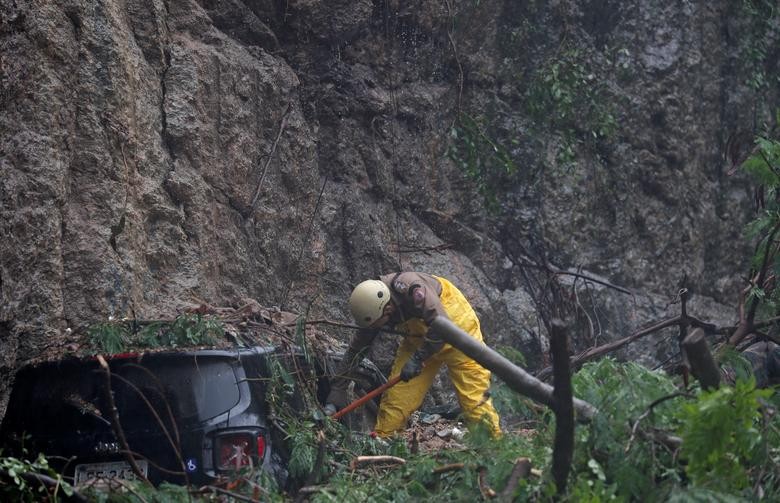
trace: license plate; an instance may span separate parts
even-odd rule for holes
[[[128,462],[120,461],[116,462],[111,462],[87,464],[80,464],[75,467],[75,484],[79,485],[87,483],[95,479],[102,479],[106,480],[117,479],[129,481],[135,480],[138,478]],[[148,462],[144,460],[136,460],[136,464],[141,472],[146,477],[148,474]]]

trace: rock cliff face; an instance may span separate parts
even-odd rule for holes
[[[579,267],[637,291],[642,301],[611,293],[594,307],[600,338],[621,335],[659,314],[685,271],[705,318],[728,323],[750,249],[741,232],[751,213],[751,188],[743,173],[729,174],[728,149],[744,148],[760,124],[769,120],[778,101],[777,62],[780,58],[777,21],[729,1],[700,2],[452,0],[405,2],[398,0],[32,0],[0,0],[1,85],[0,150],[0,382],[8,383],[15,366],[48,347],[67,344],[68,332],[109,316],[167,317],[189,304],[235,305],[250,297],[265,305],[348,321],[345,300],[352,286],[363,278],[398,269],[419,269],[450,277],[478,307],[489,343],[521,345],[536,360],[542,334],[517,261],[530,245],[561,267]],[[451,153],[457,146],[472,146],[476,166]],[[490,174],[486,192],[462,167]],[[484,194],[496,196],[499,211],[485,211]],[[495,153],[501,161],[513,174],[493,174]]]

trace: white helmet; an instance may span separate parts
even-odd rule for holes
[[[350,297],[349,302],[351,312],[357,324],[362,327],[367,327],[383,316],[384,308],[391,299],[391,294],[387,285],[383,282],[379,280],[366,280],[357,285],[354,289]]]

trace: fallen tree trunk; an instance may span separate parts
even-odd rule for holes
[[[456,348],[499,377],[513,390],[549,407],[554,409],[555,400],[553,396],[553,387],[537,379],[483,343],[473,338],[450,320],[443,317],[436,317],[431,324],[431,329],[446,342]],[[573,404],[579,420],[589,421],[597,413],[597,409],[592,405],[574,397]]]

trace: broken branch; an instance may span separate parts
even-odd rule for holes
[[[517,459],[510,475],[507,484],[501,494],[499,500],[503,503],[509,503],[514,500],[514,494],[519,484],[520,480],[527,478],[531,471],[532,464],[530,459],[525,457]]]
[[[639,423],[644,419],[650,415],[655,407],[668,400],[681,396],[690,397],[688,393],[681,391],[660,398],[652,402],[648,407],[646,411],[641,414],[635,422],[632,428],[632,432],[624,452],[628,452],[635,437],[638,429]]]
[[[683,340],[682,346],[690,364],[692,373],[701,384],[704,390],[709,390],[718,388],[721,378],[720,371],[710,351],[702,329],[696,328]]]
[[[432,472],[434,474],[439,474],[462,469],[465,467],[465,463],[453,463],[434,468]]]
[[[591,348],[571,358],[571,369],[578,369],[583,363],[617,350],[633,342],[638,339],[653,333],[662,329],[680,324],[681,317],[679,316],[660,322],[621,339],[593,348]],[[552,374],[552,367],[546,367],[536,374],[538,379],[544,380]]]
[[[487,472],[487,468],[483,466],[479,466],[477,470],[478,480],[479,489],[482,496],[483,500],[491,499],[496,497],[496,492],[488,485],[486,480]]]
[[[736,329],[729,339],[728,344],[734,347],[755,329],[754,324],[755,315],[760,302],[759,296],[754,296],[751,301],[746,313],[744,310],[744,301],[740,303],[740,321]],[[762,263],[756,278],[754,287],[763,288],[770,266],[774,263],[774,259],[777,249],[772,253],[772,246],[776,247],[775,238],[776,234],[780,231],[780,222],[777,222],[767,238]],[[750,284],[743,292],[744,299],[750,289]]]
[[[375,465],[384,463],[394,465],[398,464],[402,465],[406,463],[405,459],[399,457],[387,455],[378,455],[376,456],[358,456],[350,462],[350,469],[353,471],[357,469],[360,465],[369,464]]]

